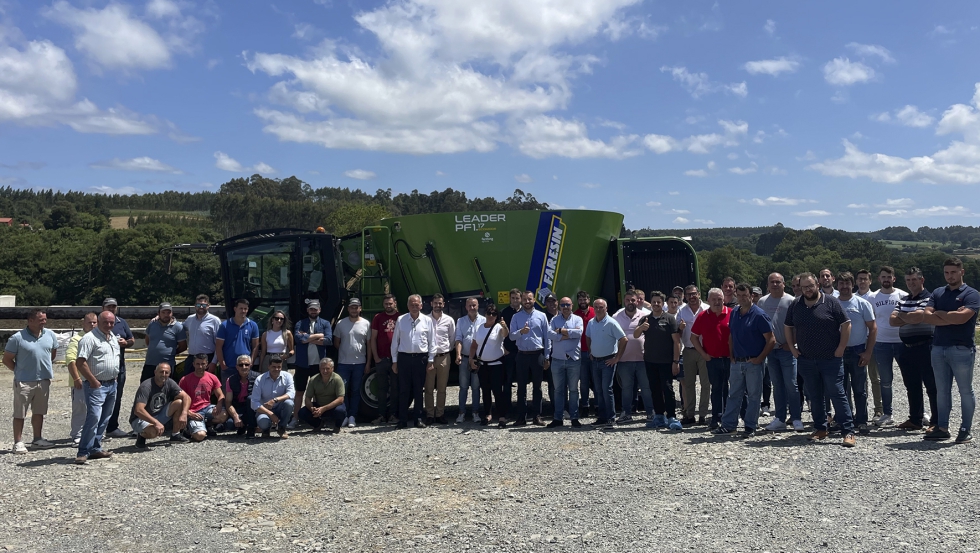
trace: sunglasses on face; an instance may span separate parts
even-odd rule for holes
[[[252,364],[244,363],[240,363],[236,366],[241,367],[250,367],[251,365]]]
[[[209,305],[204,303],[200,303],[196,304],[196,307],[201,308],[205,308],[209,307]]]
[[[282,317],[273,317],[272,320],[275,321],[281,322],[285,319]]]
[[[560,307],[572,307],[572,304],[570,303],[562,303],[561,302]]]

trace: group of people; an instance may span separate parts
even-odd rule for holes
[[[962,262],[952,257],[943,264],[946,285],[928,292],[920,269],[905,271],[906,292],[897,288],[894,268],[879,269],[880,289],[872,292],[870,271],[794,275],[791,296],[780,273],[768,275],[768,292],[727,278],[702,301],[697,286],[675,287],[671,294],[627,290],[621,310],[609,314],[607,301],[580,290],[573,299],[548,294],[540,310],[533,291],[510,290],[510,305],[501,310],[491,303],[481,316],[478,298],[466,299],[464,315],[456,320],[444,312],[445,297],[435,294],[425,315],[421,296],[412,294],[402,315],[392,294],[383,298],[383,310],[370,321],[361,317],[361,301],[350,299],[346,315],[334,324],[320,317],[320,303],[308,301],[307,316],[292,326],[283,310],[274,310],[263,333],[248,316],[248,300],[237,300],[232,317],[224,321],[210,313],[208,296],[197,296],[194,314],[179,323],[170,304],[162,303],[146,330],[146,358],[129,418],[132,434],[118,427],[120,401],[126,379],[125,352],[135,341],[113,298],[105,299],[102,312],[85,315],[81,332],[71,338],[66,353],[72,409],[70,436],[78,449],[75,462],[112,457],[102,446],[106,439],[135,435],[137,448],[158,437],[197,442],[224,430],[247,438],[276,432],[282,439],[302,421],[316,431],[356,427],[362,379],[373,370],[378,383],[378,415],[373,424],[397,423],[399,428],[449,423],[445,416],[446,391],[453,360],[459,371],[459,423],[510,425],[512,386],[517,387],[514,425],[564,426],[566,416],[575,429],[594,407],[595,426],[629,423],[638,408],[646,412],[646,427],[674,431],[704,423],[716,435],[734,434],[742,421],[743,436],[757,432],[760,416],[774,416],[765,429],[803,431],[802,405],[809,405],[813,420],[812,442],[826,439],[832,426],[841,431],[844,446],[855,446],[855,434],[893,424],[893,360],[898,363],[909,398],[910,415],[898,428],[925,431],[925,440],[949,440],[953,380],[960,390],[962,418],[955,442],[969,443],[975,400],[972,383],[975,354],[974,336],[980,293],[963,282]],[[27,327],[8,340],[2,362],[14,373],[13,453],[27,453],[23,435],[27,411],[32,413],[33,449],[53,446],[42,434],[58,342],[40,309],[29,314]],[[546,383],[553,408],[552,421],[545,423],[542,384]],[[682,402],[678,408],[673,382],[681,380]],[[874,399],[874,417],[869,419],[868,384]],[[621,392],[618,413],[615,392],[617,384]],[[926,415],[923,386],[931,407]],[[283,365],[293,358],[292,374]]]

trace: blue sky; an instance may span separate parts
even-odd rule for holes
[[[452,187],[474,196],[506,197],[518,187],[555,206],[620,211],[629,227],[677,228],[782,224],[868,230],[892,226],[980,225],[980,65],[980,4],[974,2],[728,3],[621,0],[503,0],[474,3],[449,0],[236,2],[161,0],[138,2],[0,0],[0,185],[113,192],[213,190],[236,175],[296,176],[313,185],[428,192]]]

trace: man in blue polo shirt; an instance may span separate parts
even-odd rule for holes
[[[615,424],[615,404],[613,383],[617,364],[625,350],[628,341],[622,327],[607,313],[607,301],[598,297],[593,303],[595,317],[585,329],[588,347],[592,361],[592,378],[596,386],[598,416],[593,425]]]
[[[935,324],[935,330],[932,348],[932,366],[936,377],[938,408],[938,418],[935,429],[925,435],[926,440],[943,440],[951,437],[948,430],[952,403],[952,383],[955,378],[961,399],[962,419],[956,443],[963,444],[973,441],[970,433],[976,402],[973,385],[975,354],[974,332],[980,305],[980,293],[963,282],[964,269],[960,260],[954,256],[944,262],[943,272],[948,286],[935,289],[932,298],[925,310],[924,322]]]
[[[221,371],[220,379],[222,383],[230,376],[237,372],[236,364],[237,358],[241,355],[249,355],[255,360],[260,336],[258,326],[255,322],[247,318],[250,303],[245,299],[238,299],[234,307],[234,316],[227,319],[221,324],[216,335],[215,346],[215,355]]]
[[[800,278],[802,298],[795,300],[787,314],[784,325],[786,338],[793,354],[797,359],[799,371],[803,376],[807,394],[810,399],[815,430],[809,437],[809,441],[820,441],[829,436],[824,396],[829,398],[833,406],[836,421],[844,436],[842,446],[853,447],[855,443],[853,419],[843,386],[844,373],[842,359],[849,340],[851,325],[850,320],[838,300],[821,292],[818,288],[816,279],[812,273],[801,273]]]
[[[763,364],[775,345],[771,320],[763,310],[752,302],[752,287],[744,282],[736,286],[737,309],[732,310],[729,320],[729,325],[733,359],[729,379],[729,396],[720,427],[713,431],[714,434],[723,435],[733,433],[737,427],[739,415],[744,399],[745,403],[744,422],[745,426],[744,435],[751,438],[757,428],[761,402],[763,379]]]

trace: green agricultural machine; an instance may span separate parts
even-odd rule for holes
[[[631,288],[669,292],[676,285],[698,284],[697,258],[691,245],[677,237],[619,238],[624,216],[611,212],[580,210],[552,210],[425,214],[388,218],[344,238],[301,229],[272,229],[240,235],[211,245],[195,244],[175,246],[174,250],[208,251],[219,255],[228,314],[235,298],[249,298],[252,317],[263,330],[273,309],[284,309],[293,321],[305,316],[305,303],[312,299],[320,300],[324,319],[343,317],[347,299],[359,297],[367,319],[381,311],[384,294],[392,293],[403,310],[409,294],[421,294],[428,312],[428,300],[437,292],[446,297],[446,313],[459,318],[467,298],[478,297],[485,306],[490,300],[502,306],[508,305],[510,288],[533,290],[541,307],[548,293],[574,298],[579,289],[607,299],[612,310],[619,308],[623,292]],[[360,416],[373,419],[377,404],[372,375],[364,379]]]

